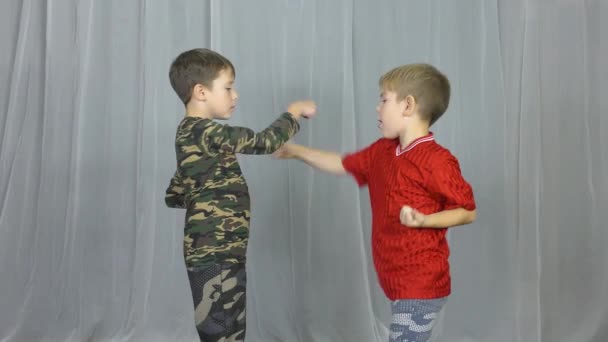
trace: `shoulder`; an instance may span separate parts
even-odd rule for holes
[[[384,138],[380,138],[374,142],[374,145],[382,146],[386,147],[391,146],[391,147],[396,146],[398,139],[392,139]]]
[[[384,152],[389,151],[394,152],[393,150],[395,149],[398,144],[397,139],[394,139],[380,138],[370,145],[369,147],[375,151]]]
[[[205,152],[210,155],[214,154],[211,150],[210,146],[217,136],[221,136],[225,130],[224,126],[212,120],[192,117],[186,117],[179,123],[176,139],[176,145],[181,146],[181,150],[186,153],[195,152]]]
[[[374,142],[353,152],[346,153],[346,156],[359,155],[364,154],[368,156],[375,154],[379,151],[385,150],[389,148],[391,144],[395,144],[391,139],[380,138]]]
[[[184,117],[178,126],[178,131],[185,132],[201,132],[208,129],[213,128],[218,126],[219,124],[213,121],[213,120],[194,117],[190,117],[186,116],[188,117]]]
[[[185,121],[183,125],[183,132],[187,132],[201,141],[217,140],[219,138],[225,138],[230,136],[232,127],[230,125],[218,123],[218,122],[209,119],[193,118],[192,119]]]
[[[432,167],[436,169],[439,168],[443,168],[452,166],[455,166],[459,168],[459,164],[458,160],[452,153],[449,149],[435,142],[429,145],[428,148],[429,161]]]

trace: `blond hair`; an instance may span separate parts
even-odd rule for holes
[[[413,96],[419,108],[419,113],[423,119],[428,120],[431,126],[441,117],[448,107],[450,95],[450,83],[446,76],[431,65],[427,64],[410,64],[397,67],[387,72],[379,78],[380,89],[395,92],[397,96],[397,101],[402,101],[409,95]]]

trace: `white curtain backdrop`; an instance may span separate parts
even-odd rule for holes
[[[227,56],[236,65],[239,106],[231,123],[261,130],[283,111],[290,100],[310,97],[318,102],[319,117],[304,123],[297,142],[340,152],[354,151],[377,139],[375,104],[378,98],[377,77],[394,66],[415,62],[431,62],[451,78],[453,94],[449,110],[434,128],[437,140],[459,157],[464,175],[474,187],[479,213],[476,223],[450,231],[453,292],[436,329],[437,342],[608,342],[608,118],[608,43],[608,0],[429,0],[425,1],[311,0],[215,1],[203,0],[3,0],[0,7],[0,341],[196,341],[192,305],[181,250],[183,212],[164,207],[164,190],[175,167],[173,136],[184,109],[168,83],[168,66],[179,51],[207,46]],[[389,306],[375,279],[369,247],[371,217],[367,192],[349,179],[320,174],[300,163],[260,156],[240,158],[254,202],[248,265],[248,342],[379,342],[388,340]]]

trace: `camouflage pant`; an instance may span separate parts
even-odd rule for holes
[[[192,292],[195,310],[195,322],[201,341],[206,342],[229,342],[244,341],[245,336],[246,300],[246,277],[245,264],[230,264],[218,264],[199,270],[188,269],[188,275]]]
[[[429,340],[438,315],[447,300],[447,296],[443,298],[423,300],[399,300],[391,302],[392,316],[392,323],[390,327],[390,337],[389,342],[425,342]]]

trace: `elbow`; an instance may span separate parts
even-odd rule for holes
[[[347,175],[347,172],[345,167],[344,166],[342,158],[338,155],[335,156],[337,157],[336,159],[333,166],[333,171],[332,173],[338,176],[342,176]]]
[[[182,209],[185,208],[185,203],[183,197],[184,196],[166,196],[165,199],[165,203],[168,208],[178,209]]]
[[[270,145],[267,147],[265,147],[266,154],[273,154],[278,151],[280,150],[283,145]]]
[[[337,176],[343,176],[347,175],[347,173],[345,169],[343,168],[341,164],[340,165],[335,167],[331,172],[333,174]]]
[[[279,140],[263,139],[260,143],[256,144],[256,146],[255,150],[259,151],[260,152],[254,154],[272,154],[278,151],[283,147],[286,142],[287,141]]]
[[[176,203],[173,201],[166,198],[165,199],[165,203],[166,207],[171,208],[176,208]]]
[[[475,208],[474,210],[470,211],[468,211],[468,214],[466,220],[466,224],[468,224],[472,223],[476,220],[477,216],[477,213]]]

